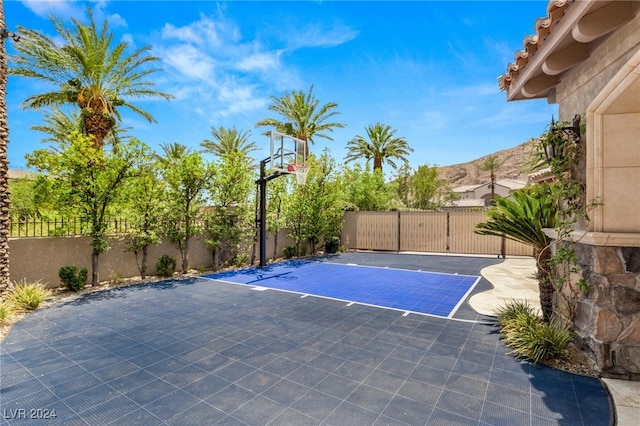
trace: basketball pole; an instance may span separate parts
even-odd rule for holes
[[[263,268],[267,266],[266,261],[266,241],[267,237],[266,214],[266,196],[267,182],[284,174],[286,174],[278,171],[266,177],[266,163],[271,161],[271,157],[268,157],[260,162],[260,177],[256,182],[259,186],[259,220],[258,218],[259,226],[259,267]]]

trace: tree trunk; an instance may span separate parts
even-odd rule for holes
[[[275,227],[274,236],[274,249],[273,258],[274,262],[277,258],[278,248],[278,236],[279,230],[278,226]],[[278,198],[278,205],[276,211],[276,217],[275,224],[279,223],[281,211],[282,200]]]
[[[378,170],[382,171],[382,157],[379,156],[375,156],[374,158],[373,171]]]
[[[102,103],[95,97],[86,108],[82,108],[84,129],[85,134],[94,136],[94,149],[102,149],[105,138],[113,126],[113,120],[104,110]]]
[[[542,252],[536,250],[535,255],[537,263],[540,298],[540,303],[544,322],[550,322],[553,314],[553,295],[555,291],[551,269],[549,262],[551,255],[549,249],[545,248]]]
[[[277,227],[275,230],[274,237],[274,247],[273,258],[274,262],[277,258],[278,248],[278,235],[279,231]]]
[[[148,246],[144,246],[142,249],[142,258],[140,271],[141,273],[141,278],[144,279],[146,278],[147,263],[148,253]]]
[[[94,249],[93,248],[91,257],[92,271],[92,286],[96,286],[99,285],[99,256],[100,252]]]
[[[182,253],[182,273],[185,274],[188,272],[188,263],[189,265],[188,258],[189,242],[189,238],[186,238],[184,244],[184,250]]]
[[[0,295],[11,287],[9,268],[9,245],[10,225],[9,202],[8,179],[8,160],[7,156],[8,136],[9,131],[7,121],[6,92],[7,79],[8,71],[6,59],[6,51],[4,37],[0,41]],[[0,3],[0,28],[5,28],[5,21],[4,16],[3,3]]]

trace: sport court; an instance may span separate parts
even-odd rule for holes
[[[458,309],[454,317],[466,317],[465,321],[414,313],[286,291],[255,291],[255,284],[245,285],[199,278],[156,282],[89,294],[34,312],[16,324],[0,347],[1,363],[0,413],[4,413],[3,425],[45,424],[42,419],[17,417],[23,413],[56,412],[47,424],[76,425],[352,425],[556,425],[606,426],[613,420],[607,392],[598,379],[575,375],[512,358],[499,338],[496,328],[485,320],[473,321],[466,301]],[[415,271],[419,269],[478,277],[484,267],[501,262],[501,259],[350,253],[317,259],[360,271],[353,263],[373,267],[362,271],[384,271],[385,266]],[[473,291],[489,286],[482,278]]]
[[[291,260],[271,265],[265,268],[253,268],[237,271],[207,275],[205,278],[239,284],[251,285],[256,290],[274,289],[339,300],[349,303],[357,303],[400,310],[409,313],[418,313],[451,318],[467,296],[479,281],[481,277],[465,275],[362,265],[352,263],[344,264],[306,260]]]

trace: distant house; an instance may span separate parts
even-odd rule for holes
[[[473,209],[486,207],[492,195],[491,184],[489,181],[488,183],[469,185],[464,185],[453,188],[452,191],[460,198],[445,207],[448,209]],[[503,179],[495,181],[495,188],[494,192],[496,197],[508,197],[512,191],[526,186],[527,182],[509,179]]]

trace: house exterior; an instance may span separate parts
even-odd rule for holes
[[[576,225],[572,238],[580,261],[581,273],[571,279],[575,282],[582,277],[590,287],[585,292],[574,286],[555,299],[558,313],[574,310],[574,316],[569,317],[585,351],[590,354],[604,376],[640,380],[640,1],[551,0],[547,5],[546,16],[535,21],[535,34],[524,38],[524,49],[516,52],[514,62],[507,65],[507,72],[499,77],[500,88],[506,92],[508,101],[542,98],[559,105],[560,121],[569,121],[576,115],[580,115],[586,128],[581,138],[585,154],[579,169],[584,183],[587,200],[597,201],[598,205],[589,212],[590,221]]]
[[[463,208],[481,208],[486,206],[488,201],[492,198],[491,182],[486,183],[469,185],[464,185],[453,188],[452,191],[460,198],[446,207]],[[494,192],[496,197],[508,197],[512,191],[526,186],[527,182],[509,179],[504,179],[500,180],[496,180],[494,187]]]

